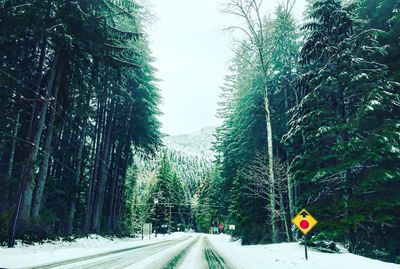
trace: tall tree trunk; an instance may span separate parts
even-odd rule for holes
[[[294,207],[293,188],[293,184],[292,179],[290,175],[289,163],[288,158],[289,160],[289,151],[286,151],[285,171],[284,172],[286,175],[288,191],[288,201],[289,213],[289,217],[291,220],[294,216]],[[289,97],[288,88],[290,87],[296,96],[296,93],[289,83],[289,79],[285,78],[285,84],[283,88],[284,90],[285,113],[288,113],[289,109]],[[288,121],[286,118],[286,122]],[[286,128],[286,132],[288,131]]]
[[[294,211],[295,203],[293,191],[293,184],[289,169],[289,164],[290,163],[286,162],[286,171],[288,190],[288,199],[289,211],[289,215],[291,219],[293,218],[295,213]]]
[[[122,143],[119,143],[113,155],[112,167],[113,169],[111,186],[110,193],[110,200],[107,223],[107,228],[108,230],[112,230],[112,226],[113,220],[115,216],[115,209],[114,211],[115,206],[116,194],[116,190],[118,182],[119,166],[119,161],[121,153],[120,148],[120,144]]]
[[[268,174],[270,181],[270,197],[272,197],[270,200],[270,211],[271,217],[270,215],[271,231],[271,238],[272,242],[277,242],[277,231],[276,214],[275,210],[276,206],[275,199],[272,198],[275,197],[275,185],[274,166],[273,143],[272,125],[269,101],[267,82],[265,82],[265,94],[264,99],[265,119],[267,132],[268,162]]]
[[[9,156],[8,161],[6,173],[6,180],[9,182],[12,176],[12,173],[14,165],[14,159],[16,147],[16,139],[13,139]],[[6,210],[8,208],[9,196],[9,189],[7,181],[6,184],[6,189],[2,198],[2,210]],[[21,111],[18,111],[18,112],[15,122],[16,120],[15,128],[14,126],[13,136],[17,138],[20,124],[19,120]]]
[[[287,219],[287,212],[285,208],[283,194],[282,183],[283,185],[282,173],[286,173],[286,171],[282,171],[280,165],[281,164],[277,161],[276,161],[278,176],[278,181],[277,183],[278,189],[279,205],[281,213],[280,214],[282,215],[284,224],[285,232],[287,240],[287,242],[290,242],[289,223]]]
[[[68,217],[67,222],[67,234],[72,234],[73,230],[73,222],[75,214],[76,204],[78,197],[77,198],[78,193],[77,188],[78,190],[78,185],[80,180],[81,172],[83,150],[85,145],[86,136],[87,124],[85,119],[82,129],[81,136],[79,142],[77,157],[76,166],[75,168],[76,170],[74,177],[74,181],[73,183],[71,203],[69,209]]]
[[[21,182],[19,204],[19,215],[22,220],[27,220],[30,216],[31,205],[32,201],[33,187],[33,182],[35,163],[36,162],[39,148],[39,144],[42,132],[44,127],[45,117],[46,111],[48,106],[48,102],[44,101],[42,104],[40,112],[36,110],[34,112],[32,125],[29,131],[28,138],[27,140],[31,142],[31,144],[27,144],[27,151],[22,171],[21,178]],[[50,93],[54,83],[56,76],[57,70],[60,65],[61,55],[62,54],[61,49],[57,49],[55,57],[52,67],[49,81],[46,90],[46,96]],[[39,112],[41,117],[39,119]]]
[[[47,129],[47,133],[45,141],[43,148],[44,153],[43,153],[38,175],[36,181],[35,180],[36,185],[34,199],[33,201],[31,214],[34,221],[38,220],[41,203],[44,189],[48,172],[48,168],[50,156],[51,146],[53,139],[53,135],[57,104],[58,93],[60,88],[61,81],[63,76],[63,72],[65,64],[65,59],[64,54],[61,59],[57,73],[57,79],[56,77],[55,87],[53,95],[54,98],[53,103],[53,109],[50,110],[50,119],[48,123]]]
[[[120,167],[121,174],[119,178],[118,185],[117,184],[118,187],[116,191],[116,197],[115,210],[113,222],[113,230],[118,234],[121,230],[122,218],[124,213],[125,189],[125,183],[126,175],[129,163],[131,151],[130,143],[128,141],[128,134],[125,138],[125,141],[123,151],[120,151],[124,153],[124,157],[122,163]]]
[[[41,44],[40,53],[38,67],[36,71],[37,72],[34,86],[39,86],[41,83],[43,76],[43,70],[45,57],[47,45],[47,38],[45,37],[44,36]],[[29,129],[31,129],[34,122],[34,116],[41,106],[39,102],[36,102],[33,107],[33,110],[30,122]],[[37,88],[32,89],[35,93],[35,98],[33,99],[38,99],[40,96]]]
[[[67,234],[72,234],[73,230],[73,223],[75,215],[75,211],[78,197],[78,186],[80,181],[82,165],[82,159],[83,151],[85,144],[86,140],[86,136],[88,125],[89,110],[90,96],[91,96],[90,92],[87,94],[85,108],[87,108],[87,112],[82,121],[82,125],[83,124],[80,136],[76,163],[75,172],[70,205],[69,210],[67,222],[67,226],[66,230]]]
[[[19,200],[22,204],[20,205],[21,209],[21,219],[26,220],[29,218],[30,209],[30,205],[32,198],[32,193],[33,189],[32,184],[34,168],[39,148],[39,144],[43,129],[44,120],[47,109],[47,102],[42,103],[38,101],[36,101],[33,106],[32,116],[30,120],[28,136],[27,140],[34,144],[29,145],[27,151],[30,152],[24,156],[26,156],[22,170],[21,177],[21,182],[27,181],[26,187],[22,191],[22,195]],[[40,96],[39,93],[39,89],[35,88],[42,84],[44,63],[47,49],[47,38],[43,35],[41,44],[38,65],[36,72],[35,84],[33,90],[35,93],[34,100],[38,100]],[[55,58],[50,74],[50,79],[48,84],[44,93],[46,97],[51,90],[54,82],[56,69],[58,64],[58,58]],[[49,0],[46,20],[49,19],[51,0]],[[24,185],[22,182],[20,186]]]
[[[121,178],[121,182],[119,190],[119,195],[117,196],[118,200],[118,202],[116,205],[115,221],[114,226],[114,231],[118,234],[121,232],[122,228],[122,219],[124,212],[124,205],[123,201],[125,200],[125,185],[124,178]]]
[[[113,122],[114,108],[114,100],[112,100],[109,111],[107,114],[107,119],[106,132],[104,144],[104,152],[101,164],[101,168],[96,188],[96,193],[94,206],[93,213],[93,217],[92,230],[97,233],[100,231],[101,220],[104,201],[104,198],[108,173],[107,171],[109,166],[110,158],[110,151],[111,143],[110,145]]]
[[[94,151],[93,151],[95,155],[92,159],[96,160],[92,164],[92,174],[90,179],[88,192],[86,205],[85,220],[84,230],[87,232],[90,231],[92,223],[92,218],[94,203],[94,197],[96,185],[96,181],[98,173],[100,160],[101,148],[103,138],[102,134],[104,119],[103,107],[104,107],[100,101],[98,101],[98,114],[96,124],[96,136],[94,145],[95,147]]]

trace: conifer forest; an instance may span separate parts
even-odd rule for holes
[[[163,131],[162,115],[163,91],[157,73],[158,66],[150,45],[149,33],[154,15],[143,0],[0,0],[0,245],[14,247],[15,240],[30,243],[59,238],[76,238],[94,234],[137,237],[142,233],[143,223],[152,223],[155,234],[185,231],[209,233],[212,226],[235,224],[236,229],[228,232],[244,245],[301,242],[303,237],[290,221],[304,207],[318,219],[318,224],[308,235],[310,246],[320,247],[325,241],[345,246],[348,252],[392,263],[400,263],[400,2],[396,0],[305,0],[303,19],[295,18],[294,11],[296,0],[281,0],[276,7],[266,12],[262,0],[222,0],[219,16],[231,17],[233,23],[221,29],[221,34],[231,35],[232,58],[227,65],[224,81],[219,90],[218,109],[214,113],[220,122],[207,137],[210,141],[209,149],[194,154],[195,146],[180,138],[175,140]],[[188,147],[187,151],[172,147],[173,143]]]

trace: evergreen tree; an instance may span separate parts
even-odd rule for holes
[[[224,197],[222,205],[229,211],[229,220],[237,225],[236,234],[242,237],[244,243],[255,243],[263,241],[269,241],[268,237],[275,240],[281,240],[286,237],[284,231],[288,224],[284,224],[276,214],[278,206],[275,199],[263,199],[254,196],[251,190],[249,179],[240,171],[245,167],[249,166],[258,155],[267,154],[267,141],[262,135],[267,127],[263,121],[263,98],[264,90],[263,77],[254,69],[258,68],[249,60],[255,57],[247,44],[244,42],[237,52],[231,68],[232,75],[227,76],[222,95],[223,100],[220,104],[219,116],[224,120],[222,126],[217,129],[215,148],[217,152],[217,166],[221,171],[220,195]],[[268,90],[273,132],[274,134],[272,140],[276,158],[276,163],[273,168],[275,172],[281,158],[285,162],[287,158],[281,139],[286,130],[287,119],[285,114],[298,100],[295,92],[291,84],[294,75],[299,46],[298,41],[299,36],[289,7],[279,6],[276,12],[276,18],[270,23],[273,27],[268,34],[268,43],[265,50],[269,51],[269,65]],[[274,184],[270,184],[270,197],[276,197],[280,193]],[[265,220],[268,215],[275,215],[273,225],[278,229],[273,232],[270,228],[272,220]],[[265,203],[271,204],[272,200],[274,205],[273,210],[265,208]],[[274,172],[275,184],[280,177]],[[265,173],[262,177],[269,177],[269,173]],[[226,198],[226,193],[230,194]]]
[[[224,182],[223,178],[219,175],[220,171],[218,169],[214,168],[203,180],[196,194],[195,199],[195,207],[196,225],[197,231],[207,233],[209,232],[211,227],[215,227],[221,224],[225,224],[225,226],[232,224],[232,220],[229,219],[227,207],[229,202],[228,195],[224,195]]]
[[[369,240],[367,229],[373,229],[374,223],[387,224],[392,227],[390,223],[394,220],[397,206],[390,198],[398,195],[394,189],[398,184],[398,168],[385,168],[399,156],[396,150],[399,141],[395,139],[398,104],[397,85],[387,79],[386,66],[376,61],[378,55],[384,53],[384,48],[379,47],[376,41],[376,33],[372,30],[360,29],[354,16],[349,9],[344,8],[338,0],[324,0],[315,2],[310,15],[311,21],[304,27],[309,33],[301,52],[302,63],[307,66],[308,71],[299,78],[297,87],[305,89],[306,94],[299,104],[292,111],[292,117],[289,123],[290,129],[286,136],[286,140],[291,148],[296,148],[297,155],[292,160],[291,173],[299,185],[301,194],[298,206],[311,208],[321,220],[319,228],[330,237],[347,241],[351,252],[363,252],[365,247],[362,243]]]
[[[0,87],[3,94],[1,112],[4,116],[0,128],[0,156],[2,164],[0,186],[5,188],[7,193],[1,201],[1,227],[19,227],[18,231],[10,229],[10,235],[22,238],[29,234],[39,237],[71,234],[79,230],[86,232],[106,231],[116,233],[124,233],[122,225],[125,208],[126,172],[132,161],[133,151],[153,154],[160,145],[161,135],[159,128],[158,113],[159,93],[155,84],[154,71],[141,20],[142,7],[131,1],[60,1],[56,0],[40,1],[10,1],[0,2],[0,28],[1,58]],[[3,240],[7,232],[6,228],[0,232]]]
[[[181,178],[177,174],[172,167],[166,151],[162,152],[162,158],[158,172],[154,182],[147,202],[152,205],[150,220],[154,220],[153,227],[159,232],[166,232],[168,228],[170,232],[178,230],[183,231],[191,226],[191,204],[189,190],[185,186]]]
[[[173,173],[169,161],[165,152],[164,151],[158,174],[156,180],[156,182],[152,190],[153,197],[155,205],[153,216],[156,222],[155,229],[160,230],[161,225],[165,225],[168,224],[169,218],[169,207],[173,201],[174,195],[172,187]]]
[[[354,2],[358,5],[357,13],[360,18],[366,22],[363,26],[364,29],[378,29],[383,31],[377,32],[377,40],[380,46],[386,46],[386,54],[379,56],[379,62],[380,62],[388,66],[390,78],[395,81],[400,82],[400,65],[398,59],[400,56],[400,45],[398,41],[400,37],[400,5],[398,1],[394,0],[358,0]]]

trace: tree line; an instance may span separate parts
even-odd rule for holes
[[[26,240],[93,232],[124,234],[130,228],[125,220],[127,212],[126,181],[128,168],[131,164],[134,153],[153,154],[161,144],[160,124],[157,118],[160,99],[145,31],[146,11],[141,5],[129,0],[88,0],[68,1],[2,0],[0,4],[0,109],[1,113],[0,132],[0,241],[14,237]]]
[[[131,192],[130,218],[133,225],[133,233],[140,234],[144,223],[152,223],[153,230],[156,234],[163,233],[181,231],[187,231],[195,228],[194,217],[192,206],[192,195],[189,188],[191,180],[187,179],[175,168],[176,155],[168,149],[164,149],[159,153],[159,157],[153,160],[154,165],[152,169],[142,167],[143,171],[135,174],[136,175],[134,187]],[[132,169],[138,170],[138,167]]]
[[[220,207],[198,216],[198,222],[203,223],[200,230],[207,231],[217,217],[226,224],[236,224],[235,234],[241,237],[244,244],[300,240],[299,233],[292,229],[291,219],[301,208],[307,208],[320,222],[311,234],[313,242],[328,239],[343,243],[352,252],[392,261],[399,260],[400,182],[400,131],[400,67],[398,59],[400,51],[400,5],[396,0],[316,0],[310,1],[305,13],[305,22],[299,25],[293,17],[294,0],[282,1],[271,17],[264,14],[261,0],[233,0],[228,2],[224,12],[235,17],[243,23],[226,28],[243,34],[237,42],[236,51],[221,91],[222,100],[218,114],[224,123],[217,129],[214,147],[216,154],[215,170],[197,191],[199,204],[212,201]]]

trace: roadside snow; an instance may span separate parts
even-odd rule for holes
[[[116,238],[109,239],[96,235],[92,235],[87,238],[82,238],[72,242],[53,242],[31,246],[18,244],[14,249],[0,248],[0,268],[34,267],[39,265],[84,257],[137,246],[147,245],[166,240],[182,238],[191,235],[192,238],[162,250],[155,254],[145,258],[131,267],[135,269],[144,268],[149,268],[158,264],[163,264],[189,246],[197,237],[197,242],[189,249],[184,258],[180,268],[196,268],[201,264],[205,264],[203,253],[204,249],[202,237],[206,236],[219,254],[232,264],[238,269],[255,269],[259,268],[288,269],[341,269],[345,268],[370,269],[400,269],[400,265],[383,262],[347,253],[339,254],[322,253],[309,249],[309,260],[304,259],[304,247],[296,243],[287,243],[250,246],[241,246],[239,242],[230,242],[230,237],[226,235],[198,235],[191,233],[174,233],[166,236],[160,235],[156,238],[142,240],[140,239],[124,238],[120,239]]]
[[[304,247],[296,243],[284,243],[264,245],[243,246],[238,242],[230,242],[230,237],[226,235],[207,235],[211,243],[222,256],[233,263],[236,267],[245,269],[250,268],[254,269],[261,268],[288,269],[341,269],[345,268],[380,269],[400,269],[400,265],[384,262],[348,253],[339,254],[321,253],[308,248],[308,261],[304,257]]]
[[[55,241],[47,243],[31,245],[17,244],[15,248],[11,249],[0,247],[0,268],[13,268],[40,265],[55,262],[83,257],[132,247],[150,244],[166,240],[179,238],[185,235],[184,233],[174,233],[170,235],[158,235],[157,239],[153,236],[149,239],[148,237],[143,240],[140,238],[107,238],[97,235],[91,235],[86,238],[81,238],[71,242],[59,241]]]

